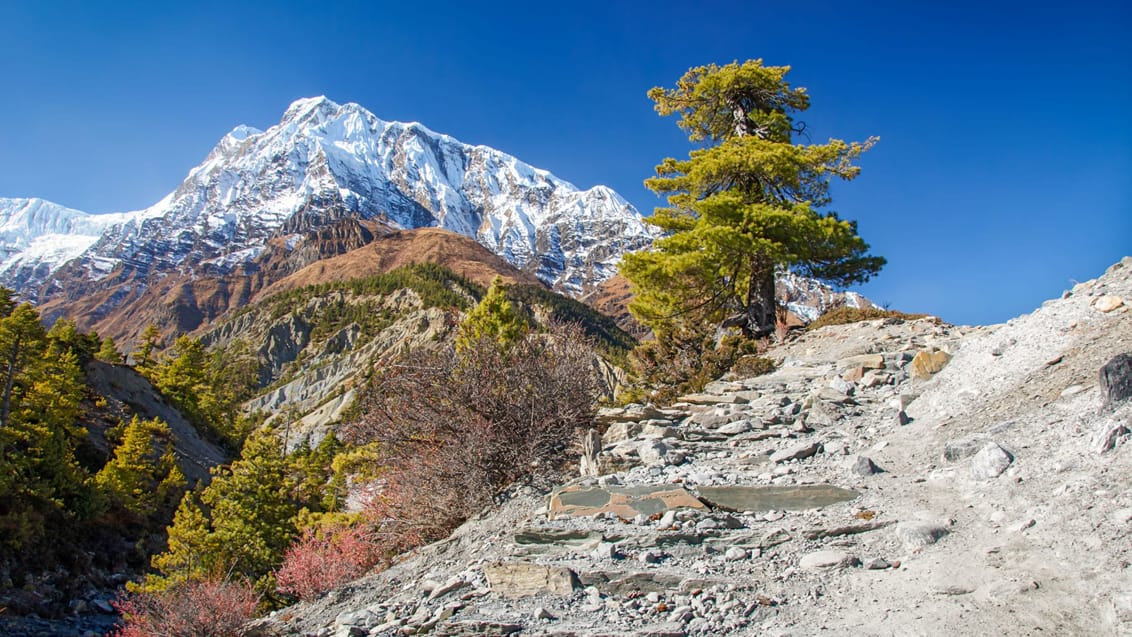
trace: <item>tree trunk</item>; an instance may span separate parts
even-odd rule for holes
[[[754,261],[749,282],[746,313],[747,319],[744,330],[751,338],[761,338],[774,334],[776,330],[777,304],[775,293],[775,280],[773,264],[766,263],[761,257],[757,257]]]

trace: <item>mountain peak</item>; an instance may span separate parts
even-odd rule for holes
[[[329,100],[325,95],[308,97],[295,100],[286,110],[282,118],[281,122],[292,121],[302,119],[313,113],[320,113],[327,114],[340,108],[339,104]]]

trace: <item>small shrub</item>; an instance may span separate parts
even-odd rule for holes
[[[876,308],[858,308],[846,306],[842,306],[826,312],[807,326],[808,331],[831,325],[847,324],[869,320],[892,318],[904,320],[913,320],[930,317],[928,314],[912,314],[891,310]]]
[[[243,626],[254,616],[259,597],[249,586],[231,581],[205,581],[180,584],[159,593],[134,593],[116,602],[115,606],[126,622],[111,635],[115,637],[231,637],[243,634]]]
[[[680,395],[701,391],[707,384],[731,370],[736,363],[744,357],[757,354],[761,347],[759,341],[738,336],[727,336],[716,343],[710,335],[689,330],[684,330],[642,344],[631,352],[629,360],[637,379],[653,389],[652,400],[662,403],[670,402]]]
[[[772,372],[776,369],[776,364],[773,360],[760,356],[749,355],[740,357],[738,361],[732,366],[732,372],[741,377],[748,378],[768,374]]]
[[[323,529],[306,529],[300,539],[287,550],[283,563],[275,575],[279,591],[303,600],[311,599],[363,575],[379,561],[380,555],[372,532],[367,528],[359,526],[344,527],[337,526]]]

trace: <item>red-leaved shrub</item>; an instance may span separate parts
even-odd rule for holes
[[[248,585],[229,581],[204,581],[179,584],[159,593],[133,593],[115,602],[115,606],[125,620],[125,625],[111,634],[115,637],[232,637],[242,634],[242,627],[254,616],[259,597]]]
[[[364,575],[380,558],[371,532],[363,527],[338,527],[305,530],[301,538],[287,550],[282,564],[275,574],[279,591],[305,600],[318,596],[340,585]]]

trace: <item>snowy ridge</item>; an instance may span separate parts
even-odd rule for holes
[[[350,217],[382,220],[398,228],[441,227],[469,237],[563,292],[575,294],[612,276],[622,253],[647,246],[654,236],[637,210],[616,193],[602,185],[583,191],[565,181],[492,148],[465,144],[416,123],[385,122],[356,104],[339,105],[323,97],[296,100],[286,111],[280,123],[264,131],[241,125],[222,138],[201,165],[193,168],[178,189],[147,210],[119,215],[98,228],[86,221],[84,239],[52,240],[58,254],[44,264],[52,271],[71,258],[95,281],[121,265],[137,276],[174,271],[194,273],[200,268],[225,271],[256,258],[268,237],[288,235]],[[5,242],[7,247],[22,254],[25,247]],[[72,210],[72,218],[92,218]]]
[[[36,198],[0,198],[0,277],[6,284],[24,287],[40,283],[46,276],[91,247],[110,227],[137,219],[144,215],[146,211],[94,215]]]

